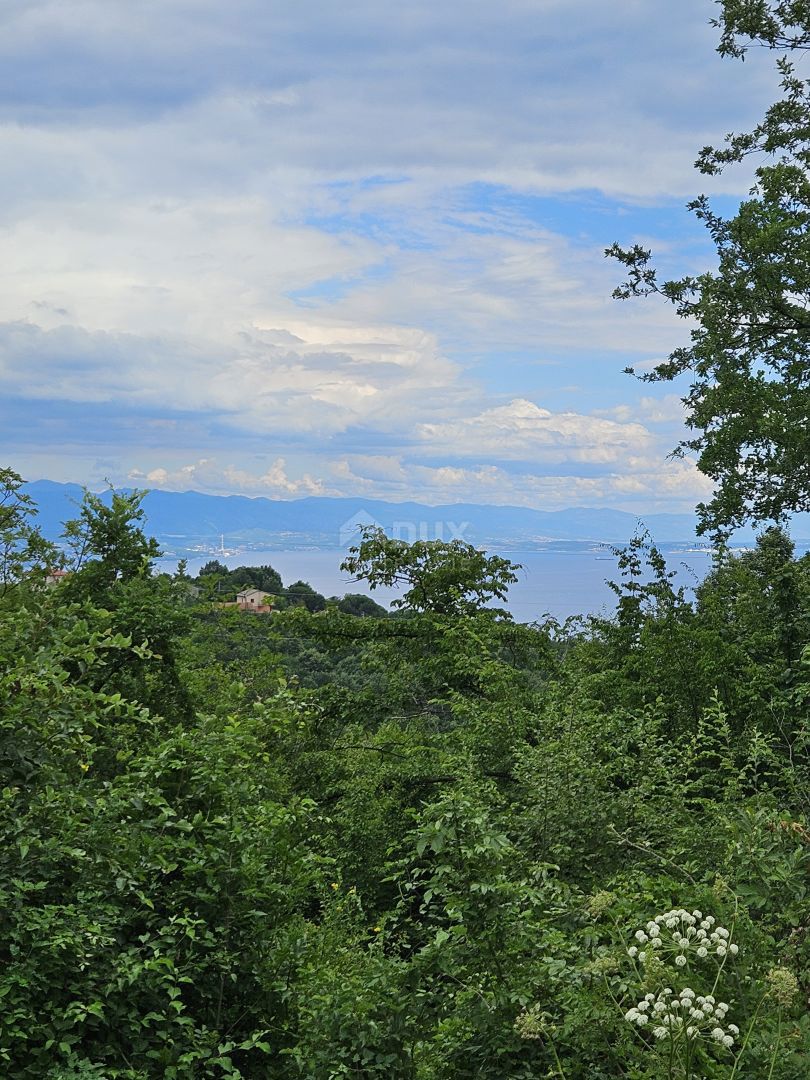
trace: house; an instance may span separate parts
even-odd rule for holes
[[[52,586],[60,583],[65,577],[69,576],[69,572],[62,569],[51,569],[46,572],[45,583],[46,586]]]
[[[271,594],[255,588],[247,588],[238,593],[236,597],[236,603],[240,610],[266,613],[272,610],[272,598]]]

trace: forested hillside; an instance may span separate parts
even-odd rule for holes
[[[523,627],[495,607],[510,583],[511,565],[460,545],[406,545],[370,531],[351,559],[351,570],[369,584],[397,577],[407,586],[398,617],[376,618],[298,604],[264,618],[194,594],[186,578],[153,575],[154,544],[140,530],[138,498],[116,495],[109,508],[91,495],[70,532],[70,574],[45,584],[59,556],[39,538],[16,475],[5,472],[3,501],[2,692],[2,1075],[15,1078],[370,1077],[805,1077],[809,1066],[808,975],[810,560],[795,560],[786,535],[769,528],[753,553],[721,556],[692,604],[672,588],[656,553],[639,541],[625,552],[613,620]]]

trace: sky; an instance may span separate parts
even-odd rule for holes
[[[711,490],[692,462],[667,458],[683,434],[682,384],[646,384],[622,373],[630,365],[643,372],[688,339],[688,328],[656,301],[611,301],[622,270],[602,254],[612,241],[652,247],[663,273],[678,276],[712,267],[712,248],[684,204],[701,191],[727,212],[744,196],[751,174],[704,178],[691,167],[700,147],[754,124],[776,93],[769,58],[752,54],[742,63],[717,57],[712,0],[441,0],[71,0],[28,0],[0,7],[0,460],[27,478],[290,498],[331,495],[522,505],[548,510],[585,504],[643,512],[688,510]]]

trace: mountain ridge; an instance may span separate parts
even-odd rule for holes
[[[695,514],[660,513],[643,516],[608,508],[573,507],[549,512],[519,506],[449,503],[432,506],[413,501],[397,502],[361,497],[310,496],[293,500],[274,500],[264,496],[212,495],[194,491],[175,492],[151,489],[143,501],[148,531],[162,542],[170,541],[172,547],[211,545],[225,537],[229,544],[274,548],[303,546],[330,549],[344,547],[359,535],[353,525],[378,523],[390,534],[405,539],[461,539],[477,545],[503,546],[538,545],[559,542],[602,544],[626,543],[639,528],[646,528],[656,543],[697,543]],[[80,485],[38,479],[23,486],[39,508],[38,521],[46,537],[57,538],[63,521],[75,515],[84,490]],[[734,535],[737,543],[749,543],[755,536],[749,528]],[[804,535],[810,536],[810,527],[800,522]]]

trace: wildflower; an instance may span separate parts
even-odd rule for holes
[[[613,906],[616,901],[615,894],[605,890],[601,890],[590,897],[587,906],[587,910],[592,917],[598,918]]]
[[[670,988],[659,991],[657,995],[648,994],[624,1015],[626,1020],[641,1027],[651,1022],[651,1035],[658,1040],[669,1034],[674,1040],[681,1035],[690,1040],[697,1040],[706,1034],[725,1046],[731,1045],[727,1041],[730,1037],[732,1044],[739,1031],[734,1025],[729,1025],[726,1031],[721,1023],[728,1006],[723,1002],[717,1004],[717,1018],[711,1016],[712,1006],[703,996],[697,996],[691,988],[685,987],[675,996]]]
[[[644,966],[644,984],[645,990],[657,991],[667,974],[667,970],[664,964],[655,953],[648,953],[646,959]]]
[[[615,973],[618,969],[617,961],[613,956],[606,954],[595,957],[589,962],[582,967],[587,974],[604,975]]]
[[[785,967],[774,967],[766,974],[766,981],[770,994],[780,1007],[790,1007],[799,993],[799,984],[795,974]]]
[[[628,955],[633,959],[637,957],[639,951],[636,946],[630,946],[627,951]]]
[[[648,941],[648,935],[641,929],[636,931],[635,935],[636,940],[643,944]]]
[[[733,943],[728,946],[729,953],[733,956],[736,956],[739,951],[739,946],[735,943]]]
[[[713,894],[720,900],[731,892],[728,883],[725,878],[718,874],[712,887]]]
[[[696,953],[699,958],[704,958],[708,955],[708,951],[705,946],[701,946],[697,948]]]
[[[723,1045],[730,1049],[733,1046],[734,1040],[731,1035],[725,1035],[722,1039]]]
[[[687,963],[687,958],[682,954],[675,957],[675,964],[679,967],[684,967]]]
[[[516,1033],[525,1039],[541,1040],[547,1014],[543,1013],[539,1004],[535,1004],[521,1013],[516,1019],[513,1026]]]

